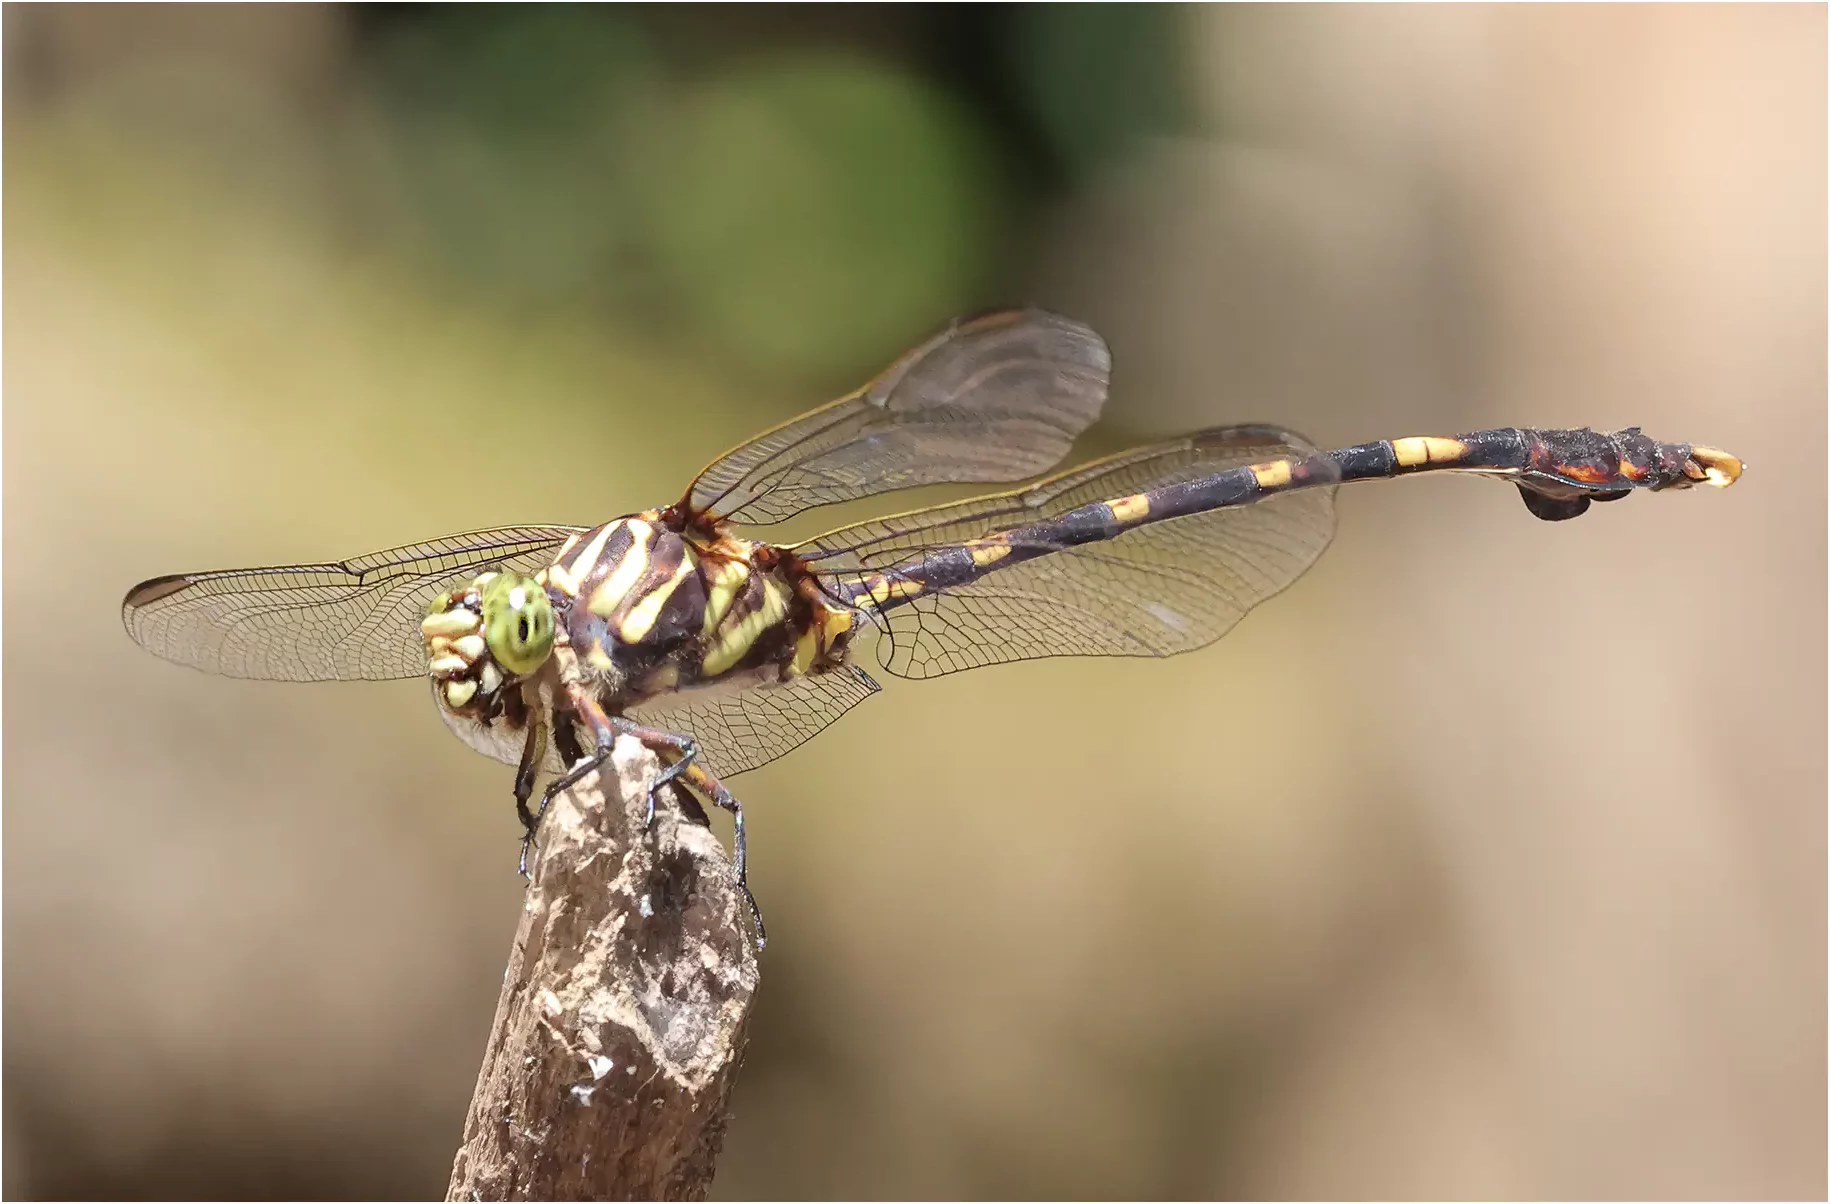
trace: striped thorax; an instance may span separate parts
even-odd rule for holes
[[[715,685],[769,685],[843,665],[855,612],[829,600],[782,549],[718,533],[689,532],[669,511],[651,511],[612,521],[573,537],[536,580],[543,585],[557,613],[561,636],[576,657],[582,676],[605,705],[630,706],[663,693]]]

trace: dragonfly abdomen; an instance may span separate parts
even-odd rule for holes
[[[1591,502],[1617,500],[1636,488],[1657,490],[1705,485],[1724,488],[1739,478],[1742,467],[1738,459],[1711,447],[1656,441],[1634,427],[1608,433],[1585,429],[1498,428],[1451,437],[1412,437],[1364,444],[1327,453],[1339,467],[1342,481],[1381,479],[1429,471],[1459,471],[1503,477],[1517,485],[1527,507],[1537,517],[1555,522],[1582,514]]]
[[[956,589],[1028,561],[1115,538],[1140,527],[1256,503],[1294,491],[1435,471],[1466,472],[1503,478],[1516,484],[1533,515],[1551,522],[1578,516],[1594,501],[1613,501],[1638,488],[1657,490],[1704,485],[1723,488],[1737,480],[1743,466],[1734,456],[1710,447],[1655,441],[1634,428],[1606,434],[1587,430],[1503,428],[1449,437],[1411,437],[1275,458],[1076,507],[1043,520],[926,551],[845,584],[840,592],[846,600],[884,613],[922,597]]]

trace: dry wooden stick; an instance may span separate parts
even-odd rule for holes
[[[694,806],[683,810],[663,797],[652,830],[642,832],[645,787],[660,768],[652,753],[623,738],[605,769],[554,801],[542,823],[539,854],[447,1194],[447,1200],[703,1199],[712,1181],[758,976],[744,901],[725,851]]]

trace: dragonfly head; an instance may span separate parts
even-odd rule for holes
[[[546,590],[531,578],[516,573],[486,572],[465,586],[434,598],[420,627],[428,655],[428,669],[441,705],[452,713],[482,717],[497,711],[497,697],[506,684],[538,671],[552,653],[555,620]]]

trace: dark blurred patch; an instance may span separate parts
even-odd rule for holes
[[[908,334],[995,299],[1025,299],[1018,281],[1034,253],[1035,214],[1145,137],[1176,125],[1178,85],[1167,16],[1110,8],[1046,10],[1021,18],[982,8],[756,6],[709,10],[489,5],[450,9],[385,6],[352,10],[361,74],[371,81],[386,132],[383,169],[395,181],[392,223],[456,284],[535,311],[589,305],[688,344],[705,344],[749,369],[825,378],[860,371],[896,352]]]
[[[1019,92],[1025,110],[1055,154],[1061,179],[1076,187],[1101,171],[1117,166],[1151,139],[1193,132],[1196,125],[1185,60],[1190,39],[1184,15],[1170,5],[1079,4],[1013,6],[1002,10],[1006,24],[1000,39],[1005,86]]]
[[[627,189],[630,167],[616,119],[640,94],[658,67],[654,52],[638,28],[610,7],[535,6],[527,9],[477,6],[451,9],[432,19],[397,16],[379,23],[369,17],[355,65],[373,94],[383,135],[380,164],[395,194],[392,224],[456,285],[511,306],[538,311],[604,303],[617,296],[629,224]]]

